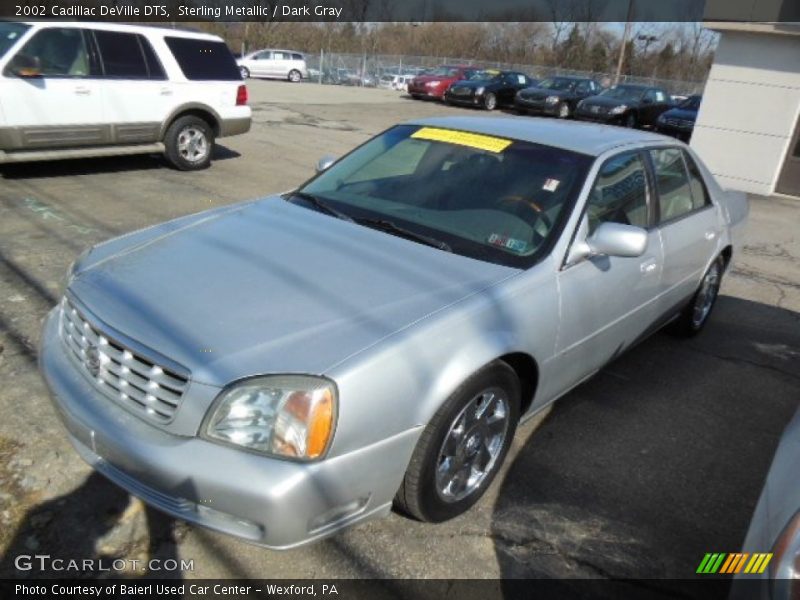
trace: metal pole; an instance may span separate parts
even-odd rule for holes
[[[321,47],[320,52],[319,68],[318,79],[318,84],[322,84],[323,73],[324,65],[324,51]]]
[[[625,56],[626,48],[631,26],[631,21],[633,13],[634,0],[629,0],[628,8],[625,27],[621,44],[617,67],[614,80],[613,85],[617,85],[620,78]]]

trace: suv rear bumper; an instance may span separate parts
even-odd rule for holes
[[[220,129],[218,137],[226,137],[243,134],[250,130],[252,122],[252,116],[247,116],[245,117],[239,117],[235,118],[221,119],[220,125]]]
[[[84,460],[119,486],[153,506],[177,518],[241,538],[252,543],[275,549],[291,548],[326,536],[353,524],[388,513],[405,468],[421,429],[414,428],[368,447],[313,463],[302,463],[272,458],[214,443],[198,437],[175,436],[148,424],[116,406],[98,393],[68,357],[58,332],[59,310],[55,309],[47,316],[39,354],[41,371],[52,393],[51,398],[69,434],[70,441]]]

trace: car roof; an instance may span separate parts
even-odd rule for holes
[[[107,22],[75,21],[26,21],[24,23],[33,27],[41,27],[87,28],[99,30],[138,33],[145,35],[151,34],[168,35],[171,37],[177,37],[208,40],[219,41],[223,41],[221,37],[214,35],[192,30],[162,26],[131,25]]]
[[[283,52],[303,55],[303,53],[299,51],[280,48],[264,48],[262,49],[254,50],[247,53],[250,54],[254,54],[259,52],[268,51],[279,52]]]
[[[663,143],[666,138],[658,134],[615,126],[583,122],[523,117],[491,117],[453,116],[430,118],[411,121],[406,124],[445,128],[497,136],[550,146],[593,156],[597,156],[616,147],[641,143]]]

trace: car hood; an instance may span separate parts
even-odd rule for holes
[[[664,118],[682,119],[684,120],[695,121],[699,111],[687,109],[674,108],[662,113]]]
[[[491,80],[461,80],[454,84],[453,87],[462,87],[467,88],[476,89],[480,87],[497,87],[498,82]]]
[[[415,77],[413,81],[418,84],[423,84],[432,81],[442,81],[444,82],[457,80],[457,77],[442,76],[440,77],[427,75]]]
[[[572,93],[568,90],[553,90],[534,86],[534,87],[525,88],[520,92],[523,97],[532,98],[545,98],[550,96],[563,97],[569,96]]]
[[[583,105],[593,105],[606,107],[610,108],[621,105],[632,106],[637,106],[640,100],[611,98],[605,96],[595,95],[587,98],[583,100]]]
[[[273,197],[161,232],[156,228],[147,241],[136,243],[81,269],[71,282],[68,290],[104,325],[190,369],[194,381],[222,386],[233,380],[255,374],[296,372],[321,374],[339,362],[432,313],[517,273],[517,270],[456,255],[319,213]]]

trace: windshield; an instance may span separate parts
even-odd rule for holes
[[[702,97],[700,96],[691,96],[678,105],[679,108],[689,110],[695,110],[695,111],[699,109]]]
[[[427,71],[423,74],[426,75],[440,77],[454,77],[458,75],[459,69],[452,67],[439,67]]]
[[[4,22],[0,21],[0,57],[4,56],[9,49],[15,44],[30,26],[22,23],[8,22]]]
[[[599,95],[609,98],[631,101],[636,101],[640,99],[645,91],[643,88],[623,86],[618,86],[603,91]]]
[[[544,89],[559,90],[561,91],[570,89],[574,85],[574,80],[558,78],[548,78],[550,79],[545,79],[536,86]]]
[[[490,81],[501,77],[501,72],[494,70],[480,70],[471,74],[468,78],[469,80],[480,81]]]
[[[320,174],[299,190],[351,217],[357,222],[378,219],[445,243],[455,253],[512,267],[527,268],[547,252],[557,237],[592,161],[588,156],[551,147],[487,135],[414,125],[400,125],[380,134]]]

